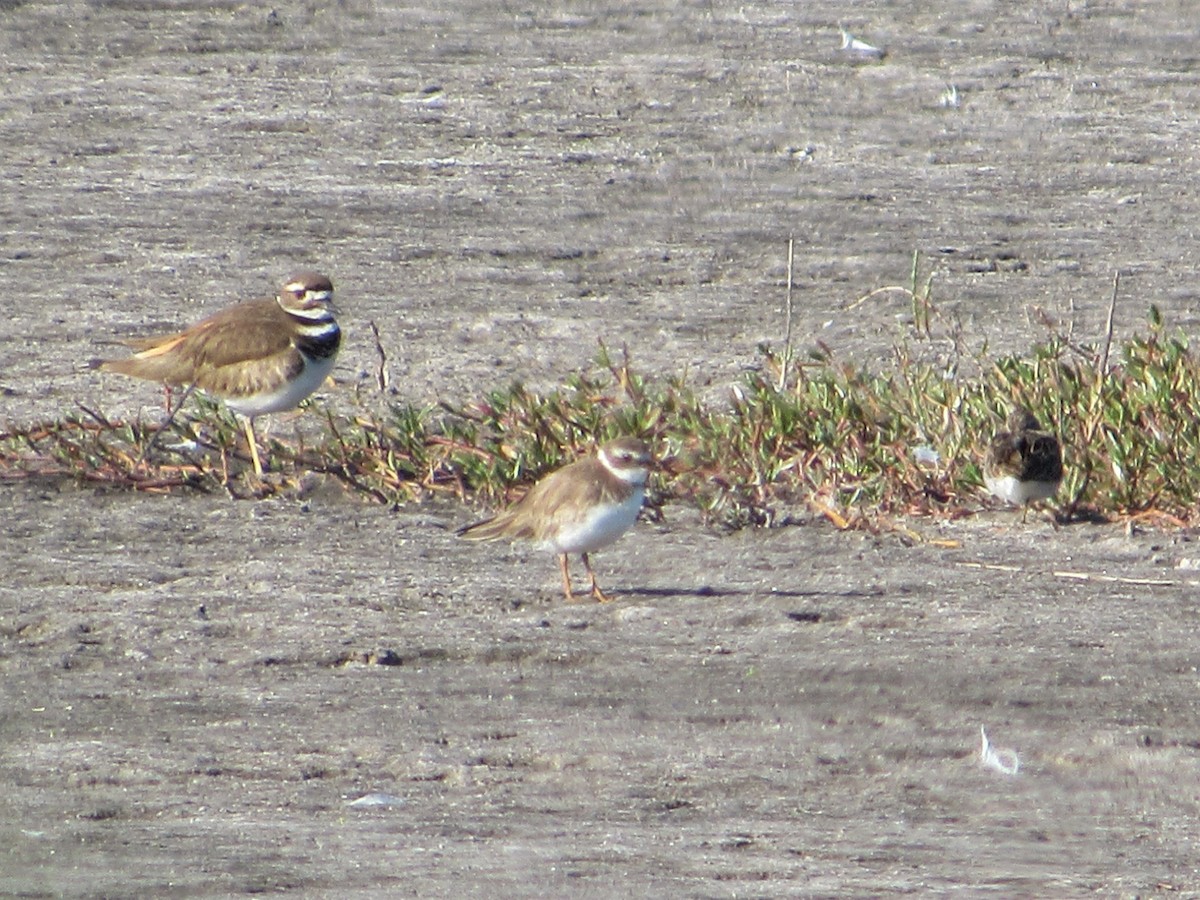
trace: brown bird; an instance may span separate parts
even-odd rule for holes
[[[341,342],[341,332],[333,314],[333,283],[324,275],[310,272],[297,275],[287,282],[276,297],[249,301],[219,312],[181,332],[161,337],[128,341],[137,352],[131,358],[101,362],[102,369],[170,385],[198,389],[225,402],[230,409],[245,417],[246,434],[256,475],[263,475],[252,422],[259,415],[292,409],[315,391],[330,374]]]
[[[552,473],[537,483],[517,502],[495,517],[464,527],[457,534],[467,540],[530,540],[540,547],[553,550],[558,553],[565,597],[569,603],[575,600],[568,569],[568,554],[580,553],[591,583],[591,594],[597,601],[606,602],[612,599],[599,588],[588,554],[614,542],[635,523],[644,498],[644,489],[652,459],[648,446],[642,440],[626,437],[614,440],[602,446],[596,456],[580,460]]]
[[[1039,421],[1027,410],[1018,406],[1013,409],[1006,423],[1006,429],[996,435],[989,446],[984,467],[984,480],[989,491],[1009,503],[1025,507],[1024,520],[1030,503],[1052,497],[1057,491],[1063,478],[1063,464],[1060,441],[1052,434],[1042,430]]]

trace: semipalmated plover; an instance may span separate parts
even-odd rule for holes
[[[566,600],[575,600],[568,569],[568,554],[580,553],[591,582],[591,594],[597,601],[605,602],[612,599],[599,588],[588,555],[614,542],[635,523],[643,501],[645,485],[652,460],[648,444],[638,439],[626,437],[611,441],[602,446],[596,456],[580,460],[554,472],[539,481],[516,503],[494,517],[465,527],[457,533],[467,540],[529,540],[558,554]]]

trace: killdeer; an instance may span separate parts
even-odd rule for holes
[[[627,437],[614,440],[602,446],[596,456],[580,460],[554,472],[535,484],[520,500],[493,518],[469,525],[458,531],[458,535],[468,540],[527,539],[558,554],[565,596],[568,602],[575,601],[568,569],[568,554],[579,553],[590,579],[592,597],[601,603],[613,599],[600,589],[588,555],[614,542],[635,523],[644,498],[644,488],[652,461],[648,446],[641,440]]]
[[[333,285],[327,276],[309,271],[288,279],[276,297],[252,300],[221,311],[177,334],[127,342],[138,352],[126,359],[101,361],[101,369],[201,391],[224,401],[231,410],[245,417],[246,434],[256,475],[263,475],[252,422],[259,415],[293,409],[320,386],[331,372],[340,345],[341,333],[332,308]]]
[[[995,436],[990,444],[984,466],[984,480],[989,492],[1009,503],[1025,507],[1024,520],[1030,503],[1052,497],[1060,486],[1063,476],[1063,466],[1060,442],[1054,435],[1042,430],[1039,422],[1029,411],[1021,407],[1015,407],[1007,420],[1006,429]]]

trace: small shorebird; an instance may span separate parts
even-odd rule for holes
[[[457,535],[468,540],[527,539],[558,554],[565,596],[568,602],[575,600],[568,569],[568,554],[580,553],[591,582],[591,594],[597,601],[606,602],[612,599],[599,588],[588,554],[614,542],[635,523],[644,498],[644,489],[652,459],[647,443],[626,436],[602,445],[596,456],[580,460],[554,472],[535,484],[519,501],[494,517],[462,528]]]
[[[276,297],[252,300],[221,311],[176,334],[127,342],[138,352],[126,359],[101,361],[101,369],[200,391],[223,400],[231,410],[245,417],[245,430],[256,475],[263,476],[252,421],[259,415],[293,409],[319,387],[331,372],[342,338],[332,307],[333,285],[327,276],[309,271],[288,279]]]
[[[989,446],[984,467],[984,480],[989,492],[1011,504],[1024,506],[1023,522],[1031,502],[1051,498],[1060,486],[1064,474],[1060,441],[1052,434],[1042,430],[1039,422],[1029,411],[1021,407],[1015,407],[1007,420],[1006,429],[995,436]]]

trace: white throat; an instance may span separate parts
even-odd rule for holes
[[[308,307],[293,307],[284,303],[282,299],[277,297],[276,300],[284,311],[290,315],[298,318],[316,322],[333,321],[334,313],[331,307],[326,303],[319,304]]]

